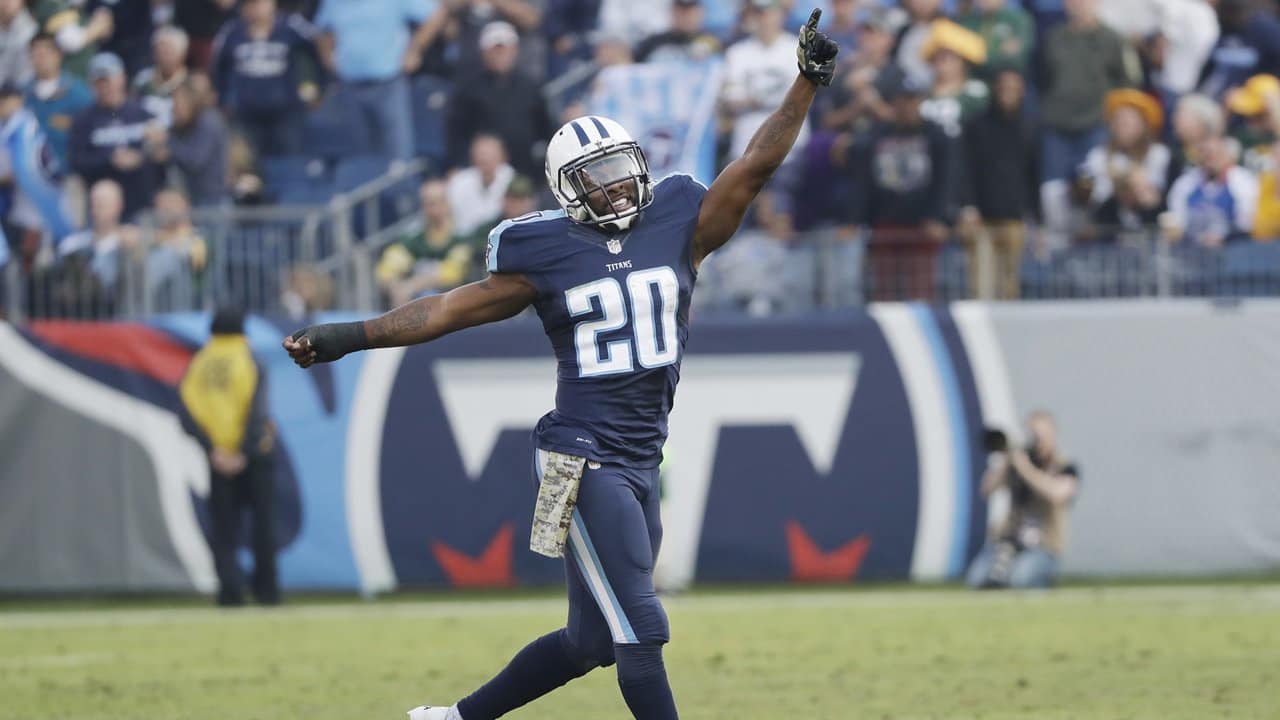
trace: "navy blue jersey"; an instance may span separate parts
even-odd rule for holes
[[[298,93],[300,82],[298,56],[305,53],[318,63],[314,42],[317,32],[310,23],[296,15],[279,16],[267,36],[260,39],[252,37],[248,24],[239,19],[232,20],[224,27],[215,40],[212,67],[212,79],[224,106],[241,115],[258,116],[298,111],[303,103]]]
[[[537,447],[581,456],[599,462],[642,468],[659,465],[687,336],[690,302],[696,275],[692,265],[691,242],[706,188],[688,175],[673,175],[655,184],[653,201],[627,232],[610,235],[568,219],[563,211],[535,213],[499,224],[489,235],[488,271],[522,274],[539,290],[534,306],[559,360],[556,408],[541,419],[534,432]]]

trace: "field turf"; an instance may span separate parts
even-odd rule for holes
[[[675,640],[666,653],[683,720],[985,718],[1175,719],[1280,718],[1280,585],[1254,585],[1076,588],[1033,594],[984,594],[934,589],[709,591],[667,599]],[[436,596],[361,603],[298,601],[281,609],[222,611],[187,604],[104,607],[65,602],[0,604],[0,718],[30,720],[394,720],[413,704],[451,701],[484,680],[527,640],[559,625],[563,601],[553,597],[464,599]],[[627,719],[611,669],[601,670],[508,717],[537,720]]]

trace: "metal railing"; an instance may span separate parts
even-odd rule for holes
[[[0,311],[11,320],[52,317],[95,319],[144,316],[159,313],[210,309],[223,302],[234,302],[259,313],[290,313],[334,307],[373,309],[376,295],[367,266],[361,264],[363,239],[376,239],[414,213],[416,180],[427,167],[424,161],[392,164],[386,174],[332,198],[326,205],[231,207],[194,210],[187,223],[161,227],[159,218],[145,215],[137,225],[123,227],[99,247],[60,257],[48,242],[33,258],[14,257],[0,272]]]
[[[814,231],[784,240],[747,230],[703,263],[695,305],[700,312],[781,314],[847,307],[887,300],[941,302],[975,298],[1000,300],[1280,296],[1280,243],[1233,242],[1214,248],[1165,241],[1155,227],[1091,235],[1102,238],[1052,249],[1047,236],[1030,227],[1014,242],[994,231],[937,241],[907,230],[858,234],[832,229]],[[410,175],[408,170],[394,178],[382,178],[368,190],[336,198],[328,207],[239,208],[195,213],[188,237],[176,237],[171,230],[143,224],[136,240],[111,263],[46,257],[24,272],[16,262],[8,266],[0,296],[10,317],[128,318],[173,311],[206,310],[230,299],[256,312],[294,314],[331,308],[373,312],[387,308],[388,298],[373,278],[379,255],[417,221],[416,213],[399,213],[398,221],[383,226],[384,207],[366,206]]]

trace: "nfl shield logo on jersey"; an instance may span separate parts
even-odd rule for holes
[[[622,242],[617,238],[611,238],[607,241],[606,245],[609,252],[616,255],[621,253],[622,249]]]

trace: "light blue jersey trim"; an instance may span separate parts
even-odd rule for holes
[[[558,220],[567,216],[565,210],[557,210],[553,211],[541,211],[513,219],[504,220],[491,230],[488,237],[487,268],[488,272],[499,272],[498,261],[498,255],[500,246],[501,236],[504,231],[514,225]]]
[[[616,595],[608,581],[605,571],[582,520],[580,511],[575,510],[572,520],[574,532],[570,538],[582,541],[573,543],[574,554],[586,576],[587,584],[610,627],[615,643],[620,644],[637,644],[638,640],[630,623],[617,599]]]

